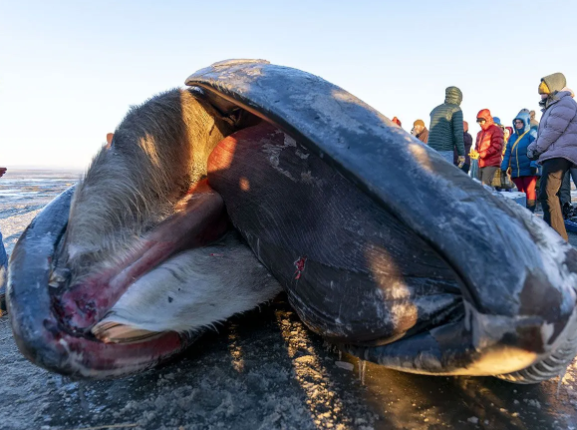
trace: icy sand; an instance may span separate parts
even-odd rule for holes
[[[573,363],[563,380],[557,396],[558,380],[534,386],[517,386],[493,378],[429,377],[400,373],[367,363],[364,384],[359,379],[359,361],[353,357],[339,354],[303,326],[284,298],[280,297],[275,303],[237,318],[220,327],[218,333],[209,333],[182,357],[163,368],[121,380],[79,383],[47,372],[31,364],[17,351],[6,316],[0,319],[0,429],[81,429],[85,428],[150,429],[416,429],[577,429],[577,363]],[[0,227],[9,254],[23,230],[44,205],[76,179],[75,174],[45,176],[33,182],[25,178],[38,179],[39,172],[6,175],[0,182]]]

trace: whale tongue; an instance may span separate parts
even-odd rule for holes
[[[81,283],[70,287],[56,300],[55,307],[61,321],[75,333],[85,332],[101,320],[127,289],[131,283],[173,255],[183,250],[202,246],[221,237],[227,229],[228,221],[221,196],[209,187],[206,181],[201,181],[182,199],[176,204],[176,212],[141,239],[130,253],[113,266],[95,274]]]

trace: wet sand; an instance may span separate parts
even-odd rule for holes
[[[333,347],[307,330],[282,296],[271,304],[233,319],[206,335],[178,359],[161,368],[121,380],[89,382],[79,382],[47,372],[31,364],[17,351],[6,316],[0,319],[0,429],[33,429],[56,430],[92,428],[159,429],[354,429],[577,429],[577,362],[573,363],[560,385],[558,380],[530,386],[513,385],[494,378],[430,377],[400,373],[367,363],[363,382],[358,371],[362,365],[356,358],[336,352]],[[48,199],[36,198],[17,204],[0,202],[0,226],[9,253],[23,230]],[[577,246],[577,237],[571,236],[572,244]]]

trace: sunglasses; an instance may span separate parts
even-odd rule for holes
[[[516,119],[515,124],[519,124],[522,125],[525,123],[522,121],[517,120]]]
[[[487,121],[484,119],[478,118],[476,122],[479,123],[484,123]]]

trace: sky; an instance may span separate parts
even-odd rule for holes
[[[576,0],[553,0],[548,2],[504,0],[466,1],[433,1],[429,0],[332,2],[311,0],[271,1],[180,1],[174,0],[30,1],[0,1],[0,165],[13,168],[26,166],[85,169],[105,140],[106,133],[114,131],[131,105],[138,105],[159,92],[182,85],[190,74],[215,62],[232,58],[257,58],[310,72],[342,87],[390,118],[397,116],[407,131],[419,117],[428,124],[430,111],[444,100],[445,87],[456,84],[464,93],[462,109],[473,133],[477,133],[476,113],[485,107],[509,124],[521,108],[538,109],[537,85],[543,76],[560,71],[566,75],[569,87],[577,88],[577,37],[572,24],[577,12]]]

